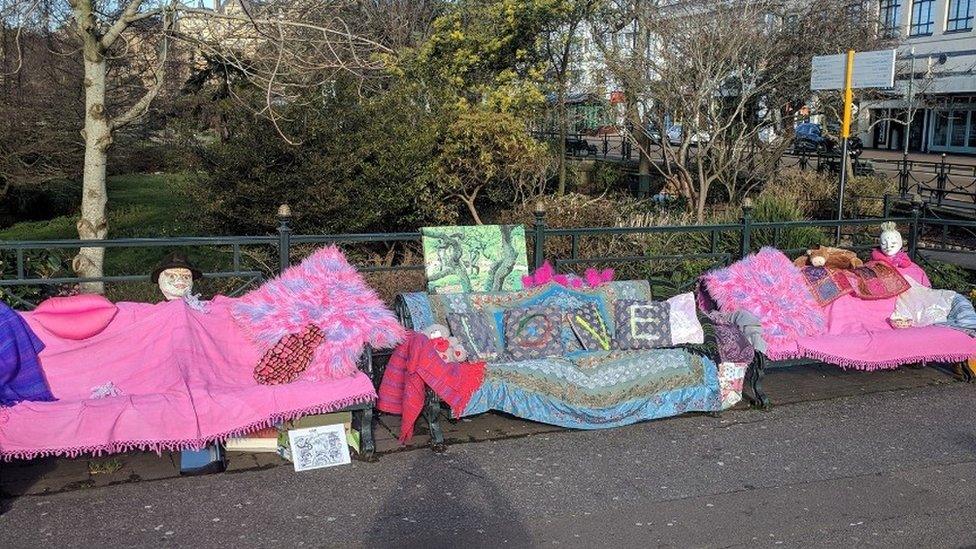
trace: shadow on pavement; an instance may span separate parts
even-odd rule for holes
[[[30,461],[16,460],[9,462],[0,462],[0,516],[11,509],[15,500],[29,492],[30,487],[56,468],[56,458],[44,458]]]
[[[452,455],[441,460],[415,459],[413,471],[403,471],[400,488],[389,494],[379,510],[377,517],[364,534],[364,547],[422,547],[426,549],[454,547],[495,547],[500,546],[525,547],[531,545],[531,537],[511,503],[497,486],[477,464],[461,456]]]

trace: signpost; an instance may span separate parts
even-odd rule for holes
[[[841,126],[841,148],[837,214],[837,221],[843,220],[843,209],[844,195],[847,181],[850,128],[853,105],[853,88],[891,88],[894,84],[896,49],[857,53],[849,49],[846,54],[813,57],[810,90],[843,90],[844,105]],[[839,223],[835,232],[835,241],[839,244],[841,233],[841,227]]]

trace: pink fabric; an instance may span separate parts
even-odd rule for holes
[[[86,339],[99,333],[107,327],[117,313],[118,309],[116,305],[101,295],[87,294],[64,297],[53,297],[44,301],[32,312],[32,316],[38,325],[51,334],[58,337],[74,340]]]
[[[375,348],[392,348],[404,339],[405,333],[393,314],[336,246],[327,246],[319,249],[300,263],[284,271],[281,275],[242,297],[233,307],[233,315],[241,327],[263,351],[267,351],[285,336],[301,332],[310,324],[317,325],[324,335],[324,343],[316,349],[315,359],[303,376],[309,380],[320,380],[356,375],[357,361],[364,345],[368,344]]]
[[[976,353],[976,339],[960,331],[940,326],[903,329],[895,329],[887,321],[895,309],[898,297],[876,300],[865,300],[846,294],[824,308],[828,333],[819,336],[798,338],[792,346],[783,346],[767,353],[771,359],[809,358],[849,368],[868,370],[888,369],[921,361],[940,362],[962,361]],[[896,268],[902,275],[930,287],[929,279],[921,268],[910,261]]]
[[[546,259],[541,266],[532,273],[522,277],[523,288],[529,288],[543,286],[551,282],[574,289],[580,289],[584,287],[595,288],[614,280],[615,273],[613,269],[598,270],[594,268],[589,268],[585,270],[583,277],[573,274],[557,274],[550,262]]]
[[[809,291],[798,268],[781,252],[773,248],[765,247],[756,254],[751,255],[724,269],[713,271],[704,275],[707,292],[717,304],[721,312],[730,313],[740,310],[750,311],[761,321],[763,339],[766,343],[769,356],[791,350],[794,346],[793,342],[800,337],[825,333],[826,323],[822,310]]]
[[[368,377],[361,373],[342,379],[315,382],[301,379],[286,385],[264,386],[253,380],[253,369],[263,352],[238,328],[230,313],[234,299],[219,297],[208,304],[208,312],[195,311],[181,301],[157,304],[119,303],[116,318],[98,335],[80,342],[39,333],[47,347],[39,356],[57,402],[24,402],[7,409],[6,420],[0,418],[0,455],[5,459],[58,455],[75,456],[82,453],[113,453],[136,449],[160,451],[202,447],[210,441],[222,440],[303,415],[333,411],[349,405],[375,399],[375,392]],[[115,395],[91,400],[92,390],[110,382],[117,390]],[[38,327],[32,314],[24,314],[30,326]]]
[[[793,358],[811,358],[847,368],[867,370],[889,369],[904,365],[923,361],[938,362],[953,362],[965,360],[976,353],[976,339],[961,331],[941,326],[928,326],[919,328],[878,330],[853,334],[827,335],[801,338],[797,342],[797,353]]]

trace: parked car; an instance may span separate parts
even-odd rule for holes
[[[594,156],[598,153],[597,145],[588,143],[585,139],[576,137],[570,137],[568,136],[565,141],[567,154],[574,156],[581,154],[585,156]]]
[[[684,130],[681,124],[673,124],[667,132],[668,141],[673,145],[679,145],[682,141]],[[691,136],[690,141],[691,145],[696,145],[700,143],[707,143],[710,139],[710,134],[701,131]]]
[[[809,152],[828,155],[839,154],[839,141],[831,132],[819,124],[811,123],[801,123],[795,129],[795,134],[793,144],[793,149],[795,153]],[[863,151],[863,143],[858,136],[854,136],[849,139],[848,147],[849,155],[853,158],[859,157]]]

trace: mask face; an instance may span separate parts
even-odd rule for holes
[[[882,252],[887,256],[893,256],[903,249],[903,241],[901,235],[896,231],[886,231],[881,233],[879,242],[879,246]]]
[[[181,299],[192,292],[193,282],[192,272],[188,269],[182,268],[173,268],[161,271],[158,281],[158,285],[167,301],[171,301]]]

